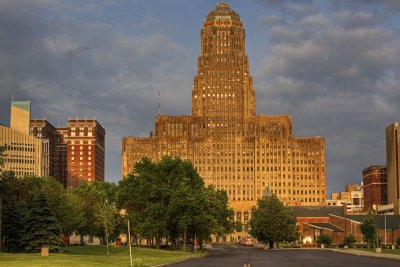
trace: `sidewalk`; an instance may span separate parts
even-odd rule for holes
[[[400,255],[389,254],[372,252],[358,250],[348,249],[329,249],[331,250],[339,253],[343,253],[356,255],[361,256],[374,257],[383,258],[400,260]]]

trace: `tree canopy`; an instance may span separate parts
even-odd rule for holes
[[[176,158],[164,157],[157,163],[145,158],[135,165],[135,173],[130,174],[117,184],[106,182],[95,182],[91,185],[84,183],[77,188],[64,188],[58,181],[51,177],[39,177],[35,176],[17,177],[13,171],[0,171],[0,199],[3,199],[3,211],[0,218],[3,244],[7,251],[35,251],[47,242],[52,251],[57,251],[62,234],[68,236],[74,233],[81,235],[81,240],[84,235],[95,236],[99,237],[102,243],[108,245],[108,241],[115,240],[120,233],[126,232],[126,226],[118,212],[122,208],[127,210],[128,217],[132,223],[131,231],[134,237],[147,238],[150,244],[155,240],[155,245],[160,246],[162,238],[166,238],[175,245],[182,238],[185,250],[186,240],[192,240],[196,237],[200,240],[209,239],[211,235],[225,235],[242,226],[233,221],[233,211],[228,205],[228,198],[226,192],[222,190],[217,190],[211,186],[205,187],[203,180],[190,162]]]
[[[282,241],[292,242],[299,239],[298,227],[296,224],[296,220],[288,207],[285,207],[283,203],[274,195],[273,195],[265,199],[258,200],[257,207],[252,210],[253,214],[250,223],[250,232],[252,236],[265,243],[268,243],[272,249],[274,242],[284,242]]]
[[[64,189],[60,182],[51,177],[39,177],[35,176],[17,177],[13,171],[0,171],[0,197],[3,201],[1,216],[2,222],[1,228],[3,238],[1,239],[6,250],[15,252],[24,251],[30,243],[28,251],[36,251],[37,247],[31,242],[37,242],[42,238],[33,234],[33,229],[39,227],[43,231],[54,227],[58,229],[58,240],[62,234],[70,236],[73,232],[84,235],[98,236],[104,244],[117,237],[116,227],[120,225],[120,217],[115,203],[118,186],[114,183],[104,182],[96,182],[92,185],[82,184],[78,189],[72,188]],[[38,207],[33,206],[39,197],[42,202],[44,210],[46,203],[51,203],[50,215],[44,215],[42,213],[32,214],[35,210],[39,212]],[[49,244],[51,251],[57,251],[56,244]],[[49,217],[43,220],[39,217]]]
[[[376,228],[371,212],[368,212],[367,216],[365,218],[360,226],[361,231],[364,237],[364,240],[369,244],[374,244],[376,241]]]
[[[223,234],[233,231],[233,223],[229,222],[234,212],[228,206],[228,200],[225,192],[216,190],[212,187],[205,187],[203,181],[190,161],[186,161],[176,158],[165,157],[159,162],[153,162],[146,157],[135,165],[135,173],[129,175],[119,183],[118,205],[125,208],[134,223],[133,227],[136,234],[155,240],[158,247],[162,237],[167,237],[176,243],[178,237],[182,237],[185,250],[186,239],[193,239],[195,235],[200,238],[207,239],[213,234]]]

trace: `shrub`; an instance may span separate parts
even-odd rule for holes
[[[345,245],[348,245],[356,243],[356,239],[353,235],[349,234],[351,235],[346,236],[344,240]]]
[[[320,244],[330,245],[331,244],[333,239],[330,235],[322,234],[317,237],[317,243]]]

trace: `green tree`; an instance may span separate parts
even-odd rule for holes
[[[12,248],[8,248],[8,240],[13,238],[14,234],[13,229],[12,231],[14,222],[12,218],[15,214],[16,217],[18,215],[13,213],[16,209],[15,205],[25,200],[28,193],[27,189],[24,184],[24,181],[16,176],[15,172],[11,171],[0,171],[0,228],[1,232],[0,237],[0,247],[2,247],[4,241],[5,250],[12,250],[16,249],[15,244],[11,240]]]
[[[258,200],[257,207],[252,210],[253,214],[250,223],[251,228],[250,233],[259,240],[265,243],[269,243],[270,247],[272,248],[275,242],[292,241],[296,237],[298,240],[298,227],[296,224],[296,220],[289,209],[283,205],[283,204],[274,194],[266,199]]]
[[[63,234],[69,235],[76,229],[72,229],[80,223],[82,210],[78,200],[72,193],[65,189],[61,183],[52,177],[46,177],[31,176],[22,178],[24,186],[29,193],[24,196],[28,204],[39,195],[44,193],[48,201],[52,206],[52,211],[60,225]]]
[[[89,239],[93,236],[99,237],[102,244],[106,244],[106,254],[109,255],[109,242],[115,239],[117,235],[115,230],[120,220],[115,202],[117,190],[118,189],[116,184],[108,182],[95,182],[92,184],[82,183],[77,189],[69,188],[67,192],[68,206],[75,207],[75,219],[69,224],[64,224],[65,232],[71,233],[72,231],[76,231],[81,237],[81,244],[83,241],[83,236],[88,235]]]
[[[400,236],[399,236],[396,241],[397,245],[400,246]]]
[[[331,244],[333,239],[332,236],[326,234],[322,234],[317,237],[317,243],[320,244],[329,245]]]
[[[72,235],[75,232],[79,229],[83,228],[85,224],[85,212],[84,208],[85,204],[83,203],[81,198],[76,193],[74,188],[68,188],[65,192],[63,199],[65,200],[63,204],[59,207],[62,209],[58,213],[60,225],[62,233],[68,236]]]
[[[214,186],[208,186],[204,191],[204,201],[203,205],[204,215],[206,217],[201,220],[209,220],[209,225],[205,224],[203,228],[204,233],[199,233],[206,239],[212,234],[218,236],[222,236],[229,233],[233,232],[234,230],[235,223],[233,219],[234,216],[233,211],[229,206],[228,201],[228,197],[225,190],[215,190]],[[201,224],[201,222],[198,223]]]
[[[99,196],[99,193],[95,186],[86,183],[82,183],[75,191],[76,196],[78,197],[81,204],[82,213],[80,214],[81,218],[81,223],[77,227],[76,231],[80,235],[81,239],[81,243],[83,243],[83,236],[88,235],[89,239],[94,236],[102,237],[102,230],[100,226],[99,228],[98,220],[96,216],[96,209],[98,204],[101,200]]]
[[[28,214],[25,218],[24,236],[22,237],[25,247],[25,251],[30,252],[37,252],[44,246],[49,247],[49,250],[55,252],[59,250],[61,243],[61,232],[59,224],[56,218],[44,193],[35,196],[29,208]]]
[[[184,185],[176,189],[175,193],[172,195],[171,200],[169,207],[169,215],[172,222],[176,225],[179,232],[183,233],[183,251],[187,250],[186,249],[186,245],[189,227],[195,225],[196,219],[197,216],[201,215],[202,210],[201,204],[198,200],[199,197],[198,192],[194,192],[187,186]]]
[[[361,231],[364,237],[364,240],[369,244],[374,244],[376,241],[376,228],[371,212],[369,212],[363,221],[363,222],[360,226]]]
[[[13,205],[9,205],[4,211],[4,221],[7,222],[4,226],[5,240],[5,246],[8,252],[20,252],[24,251],[22,240],[25,234],[25,230],[24,228],[25,224],[25,220],[28,215],[28,209],[26,204],[23,200]]]
[[[117,224],[118,216],[118,212],[116,208],[114,203],[110,202],[106,199],[96,204],[95,210],[95,215],[97,224],[101,227],[104,232],[104,237],[106,244],[106,254],[109,255],[109,238],[110,234],[114,229]]]
[[[135,221],[134,230],[138,235],[147,237],[151,240],[155,239],[157,248],[162,237],[167,237],[176,245],[179,237],[184,238],[184,250],[185,248],[186,240],[193,239],[196,235],[200,240],[209,238],[211,234],[221,234],[232,230],[234,224],[229,219],[233,213],[228,206],[227,196],[225,192],[216,190],[212,187],[205,187],[203,181],[190,161],[185,161],[178,158],[163,157],[160,162],[153,162],[146,157],[135,165],[135,173],[131,173],[120,182],[118,194],[118,206],[126,209],[131,219]]]
[[[350,245],[355,243],[357,242],[356,238],[352,235],[351,234],[347,236],[346,236],[344,240],[344,244],[346,245]]]

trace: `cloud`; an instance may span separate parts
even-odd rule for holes
[[[70,2],[63,3],[56,1],[1,1],[0,6],[0,73],[1,103],[1,122],[6,123],[12,90],[16,99],[33,101],[33,116],[44,116],[53,124],[65,125],[68,117],[96,117],[106,130],[107,170],[107,179],[116,180],[119,172],[121,139],[122,135],[146,135],[153,129],[157,103],[157,91],[161,90],[162,100],[162,110],[168,113],[176,113],[183,109],[190,110],[190,103],[184,100],[189,99],[194,66],[189,60],[191,51],[184,46],[171,40],[168,36],[155,32],[138,35],[119,32],[109,23],[105,21],[87,20],[82,16],[82,12],[99,12],[104,6],[113,5],[112,1],[97,2],[89,1],[80,11]],[[154,23],[155,19],[144,17],[142,27]]]
[[[157,111],[157,92],[161,90],[161,113],[168,114],[190,113],[192,80],[195,72],[201,23],[209,10],[204,11],[194,29],[192,23],[182,24],[181,18],[191,22],[196,10],[205,9],[203,1],[199,6],[183,3],[194,12],[181,13],[182,9],[177,10],[185,0],[161,5],[157,1],[65,0],[22,0],[0,1],[0,123],[7,123],[12,91],[15,99],[33,101],[33,116],[45,116],[54,124],[64,125],[68,116],[96,117],[107,130],[106,176],[108,180],[117,180],[120,167],[121,139],[123,135],[145,136],[154,129],[154,117]],[[246,25],[262,25],[263,27],[246,28],[248,40],[256,40],[247,53],[256,57],[257,63],[251,62],[257,98],[258,113],[276,114],[283,113],[292,115],[295,135],[322,135],[326,137],[328,172],[328,189],[342,190],[345,183],[360,181],[362,169],[371,164],[385,164],[384,128],[392,122],[399,120],[400,48],[398,16],[393,15],[400,10],[400,1],[339,0],[335,1],[256,0],[237,3],[237,10]],[[260,17],[253,16],[255,7]],[[216,4],[211,2],[210,9]]]
[[[279,16],[273,15],[269,15],[271,16],[264,16],[259,18],[258,21],[260,25],[268,25],[279,24],[283,22],[283,18]]]
[[[328,181],[330,188],[338,188],[350,181],[358,182],[362,179],[361,175],[362,169],[372,164],[385,164],[385,128],[394,121],[399,119],[400,109],[399,105],[400,97],[398,85],[400,81],[400,43],[398,30],[387,26],[386,22],[367,11],[352,12],[345,10],[339,10],[330,14],[320,13],[308,15],[288,20],[286,24],[269,28],[268,35],[270,45],[262,68],[255,72],[255,85],[259,93],[257,105],[260,113],[285,113],[292,114],[295,134],[306,135],[325,135],[327,147]]]
[[[258,1],[265,5],[268,9],[276,9],[284,13],[292,15],[300,16],[306,14],[310,14],[315,12],[315,8],[313,2],[313,0],[260,0]]]

